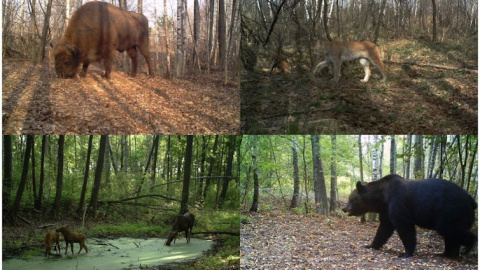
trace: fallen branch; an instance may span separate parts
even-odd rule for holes
[[[433,64],[429,64],[421,63],[411,60],[404,61],[400,61],[388,60],[390,61],[385,61],[385,63],[397,64],[402,65],[414,65],[424,67],[431,67],[440,69],[453,70],[459,70],[463,69],[476,70],[477,68],[477,66],[467,65],[466,64],[461,67],[456,67],[443,65]]]
[[[158,194],[146,194],[148,195],[143,195],[135,197],[128,198],[112,201],[99,201],[99,203],[123,203],[127,201],[134,200],[147,197],[156,198],[158,197],[166,199],[180,202],[180,200],[162,195]]]
[[[56,224],[47,224],[39,226],[39,228],[43,228],[42,229],[54,226],[56,226]]]
[[[232,232],[221,232],[223,231],[217,232],[211,232],[208,231],[204,232],[192,232],[192,234],[211,234],[215,235],[220,234],[225,234],[229,235],[238,236],[240,235],[240,233]]]
[[[17,217],[26,223],[30,225],[31,223],[31,222],[22,217],[18,215],[17,216]]]

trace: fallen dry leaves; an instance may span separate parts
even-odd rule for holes
[[[378,223],[372,222],[360,223],[358,219],[350,218],[342,218],[333,216],[327,217],[315,215],[298,215],[277,211],[248,214],[249,223],[241,225],[241,269],[403,269],[477,269],[477,254],[462,255],[459,259],[454,260],[435,255],[443,252],[443,240],[435,232],[421,229],[417,230],[417,250],[414,257],[405,259],[397,257],[404,250],[402,244],[396,233],[381,250],[368,249],[363,247],[371,242],[377,229]]]
[[[114,71],[109,81],[102,77],[103,69],[91,64],[86,78],[62,79],[55,76],[53,66],[48,64],[34,65],[27,61],[4,59],[3,64],[2,102],[3,114],[3,134],[177,134],[235,134],[239,132],[240,113],[239,108],[240,100],[238,83],[224,85],[220,74],[191,78],[167,80],[158,76],[151,78],[144,74],[140,74],[133,78],[123,72]]]
[[[391,76],[385,84],[381,83],[375,70],[373,78],[367,83],[360,83],[363,72],[356,63],[342,70],[343,74],[338,84],[331,82],[331,73],[313,75],[308,71],[294,71],[289,74],[277,74],[271,75],[244,71],[241,77],[241,125],[242,133],[251,134],[455,134],[473,134],[477,132],[478,97],[477,84],[478,72],[473,70],[457,71],[438,71],[434,69],[413,67],[418,75],[410,75],[399,66],[390,65],[389,70]]]

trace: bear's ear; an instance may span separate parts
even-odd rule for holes
[[[357,188],[358,193],[361,193],[365,191],[366,189],[364,185],[359,181],[358,181],[356,185],[356,190]]]

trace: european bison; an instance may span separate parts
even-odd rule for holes
[[[146,17],[140,14],[123,10],[116,7],[111,4],[102,2],[88,2],[80,7],[72,16],[62,38],[54,48],[55,66],[57,74],[61,77],[74,77],[80,64],[83,63],[83,69],[79,76],[86,76],[88,65],[92,62],[96,62],[104,60],[105,70],[105,77],[109,78],[112,67],[112,63],[115,49],[121,52],[127,50],[128,54],[132,60],[132,76],[136,76],[138,58],[136,48],[138,48],[145,59],[147,63],[150,76],[154,75],[149,54],[148,21]]]

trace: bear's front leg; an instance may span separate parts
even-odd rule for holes
[[[373,241],[371,245],[364,246],[367,248],[380,249],[387,241],[392,235],[394,231],[394,227],[390,220],[389,221],[388,215],[382,214],[379,215],[380,223]]]
[[[395,227],[403,244],[405,249],[405,253],[400,254],[399,257],[404,258],[412,257],[416,247],[416,234],[415,225],[412,223],[406,222],[402,222],[400,223],[396,223]]]

